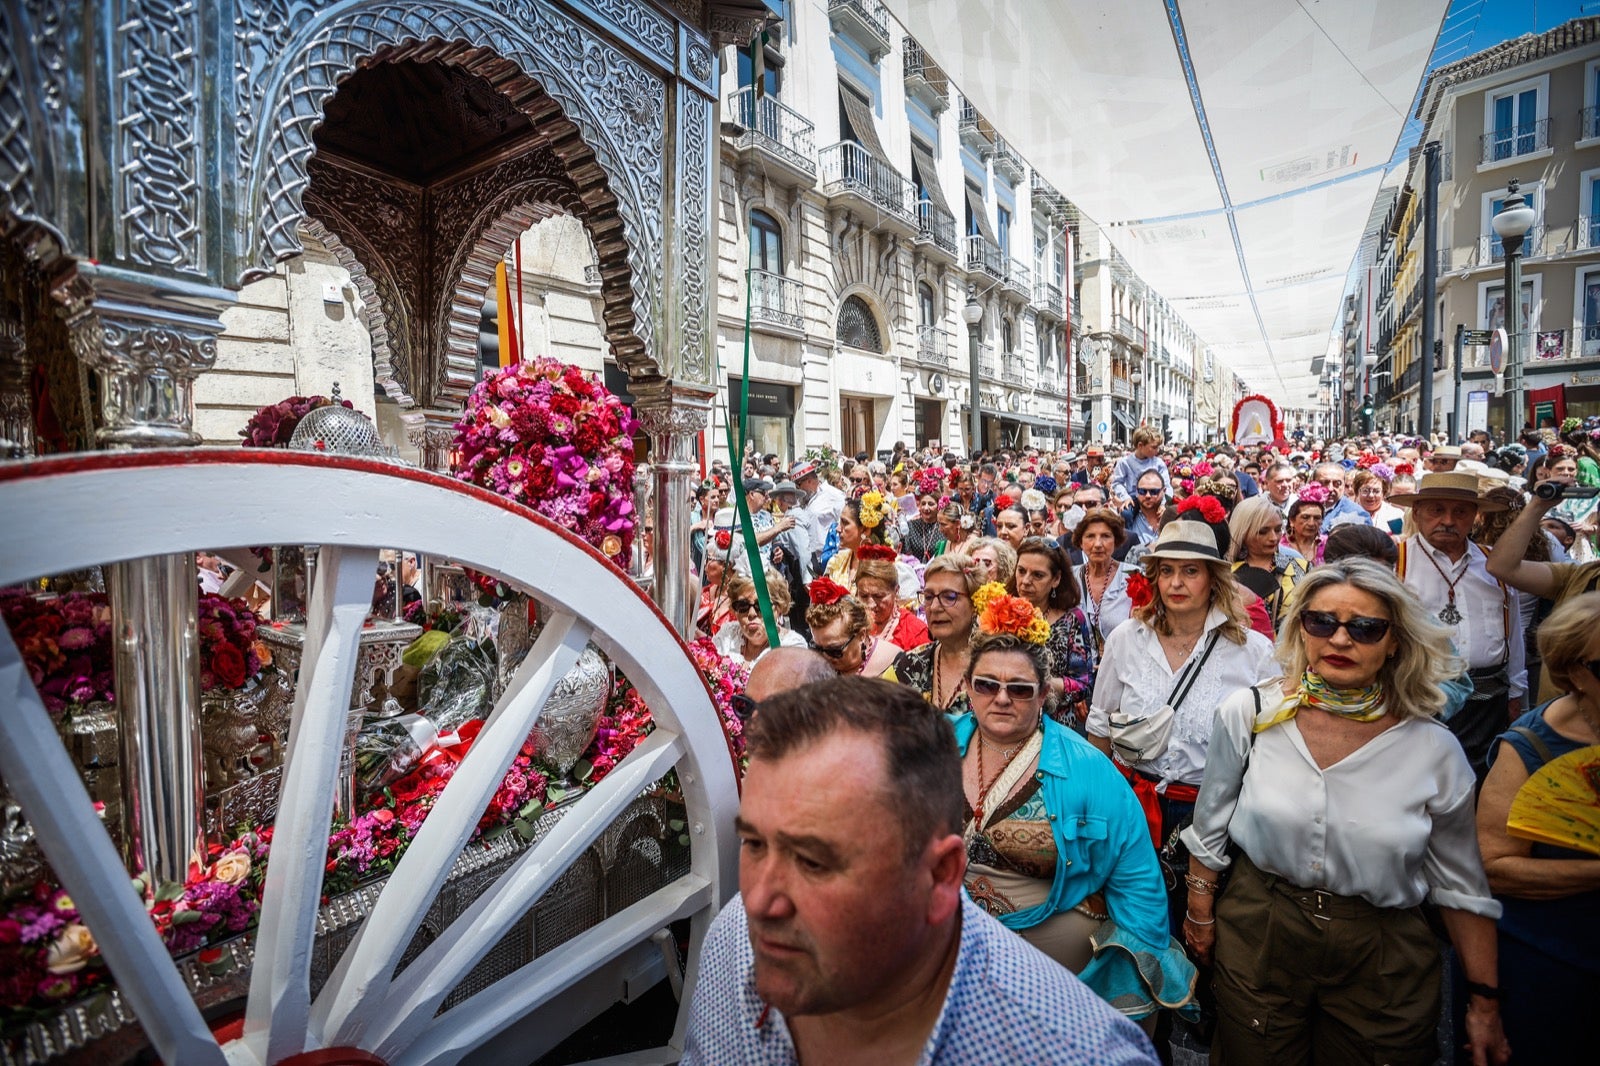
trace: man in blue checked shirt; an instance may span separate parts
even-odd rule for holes
[[[714,920],[702,953],[683,1060],[687,1064],[994,1064],[998,1063],[1155,1064],[1158,1060],[1143,1033],[1060,966],[993,919],[962,893],[966,865],[961,768],[950,723],[911,689],[885,681],[851,677],[812,684],[765,699],[746,727],[749,761],[739,815],[741,891]]]

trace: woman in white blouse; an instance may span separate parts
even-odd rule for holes
[[[1131,580],[1134,606],[1132,618],[1112,632],[1104,647],[1086,727],[1089,741],[1115,758],[1140,797],[1159,848],[1191,812],[1205,768],[1216,708],[1231,694],[1276,674],[1270,641],[1249,627],[1241,594],[1226,561],[1226,525],[1182,517],[1168,523],[1141,559],[1141,570]]]
[[[1498,1012],[1496,932],[1499,904],[1491,897],[1474,833],[1474,775],[1457,740],[1435,719],[1445,703],[1441,685],[1461,671],[1446,630],[1389,571],[1367,560],[1350,558],[1316,568],[1303,580],[1280,632],[1278,658],[1287,676],[1227,698],[1217,715],[1203,788],[1183,841],[1191,852],[1184,936],[1202,962],[1215,956],[1218,1027],[1213,1046],[1228,1063],[1309,1063],[1315,1061],[1432,1063],[1441,992],[1440,953],[1419,908],[1426,899],[1435,904],[1464,967],[1470,996],[1465,1030],[1476,1062],[1502,1063],[1510,1059]],[[1218,873],[1231,868],[1229,882],[1218,900]]]

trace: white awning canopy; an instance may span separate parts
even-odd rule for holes
[[[1311,5],[1258,0],[1182,4],[1177,0],[886,0],[888,6],[1002,136],[1024,147],[1033,167],[1103,228],[1131,265],[1246,383],[1289,408],[1314,406],[1318,383],[1311,361],[1326,353],[1344,284],[1383,173],[1397,145],[1448,7],[1448,0],[1349,0]]]

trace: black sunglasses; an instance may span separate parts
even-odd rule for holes
[[[1321,639],[1331,638],[1340,628],[1344,628],[1354,642],[1362,644],[1375,644],[1383,640],[1390,630],[1392,623],[1385,619],[1357,616],[1343,622],[1330,612],[1308,611],[1301,615],[1301,626],[1306,634]]]
[[[849,638],[842,644],[835,646],[815,645],[815,650],[831,660],[840,660],[858,638]]]
[[[743,693],[735,693],[729,697],[730,708],[742,723],[748,721],[757,709],[757,702]]]
[[[741,616],[751,611],[759,608],[759,602],[755,600],[740,599],[731,602],[731,609],[736,616]]]
[[[1026,682],[1020,681],[1004,682],[985,676],[980,675],[971,677],[970,686],[975,694],[986,697],[995,697],[1003,688],[1011,699],[1019,701],[1030,701],[1037,695],[1040,685],[1036,682]]]
[[[1138,495],[1144,496],[1148,495],[1155,496],[1163,495],[1164,490],[1160,488],[1137,488],[1136,491]]]

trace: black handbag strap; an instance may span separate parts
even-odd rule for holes
[[[1166,704],[1175,711],[1182,703],[1197,680],[1200,670],[1211,655],[1221,634],[1221,626],[1212,630],[1198,658],[1194,659],[1183,669],[1175,680],[1173,688]]]

